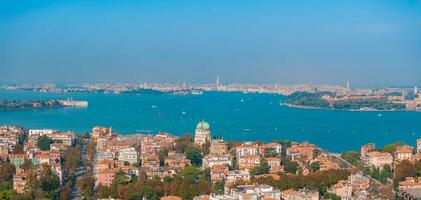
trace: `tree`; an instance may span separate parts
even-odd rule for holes
[[[41,167],[40,178],[39,182],[40,182],[41,189],[46,192],[49,193],[59,188],[60,187],[60,183],[59,179],[55,173],[51,170],[50,166],[46,165],[42,165]]]
[[[276,152],[275,148],[269,147],[265,149],[264,153],[264,157],[277,157],[280,155]]]
[[[33,164],[31,160],[27,159],[25,159],[23,163],[20,167],[21,168],[26,171],[31,169],[33,166]]]
[[[415,167],[411,162],[407,160],[404,160],[397,165],[396,165],[394,173],[395,174],[394,179],[395,177],[395,183],[405,180],[406,177],[415,177],[417,173],[417,169]]]
[[[13,164],[9,163],[0,163],[0,180],[3,181],[11,181],[15,172],[15,166]]]
[[[295,174],[297,172],[298,168],[298,164],[294,161],[285,160],[284,163],[285,169],[284,167],[285,172]]]
[[[318,171],[320,168],[320,164],[317,160],[316,162],[312,162],[309,166],[309,168],[310,168],[312,172]]]
[[[163,166],[164,166],[165,162],[164,164],[165,159],[168,155],[169,150],[167,149],[165,149],[159,153],[160,165]]]
[[[201,166],[202,162],[202,153],[199,148],[193,147],[188,147],[186,151],[186,157],[191,160],[192,164],[195,166]]]
[[[127,185],[129,180],[126,173],[124,171],[120,170],[115,173],[115,177],[113,181],[113,185],[116,186],[122,186]]]
[[[55,142],[50,138],[48,136],[42,135],[44,136],[39,137],[37,142],[37,146],[42,150],[45,151],[50,150],[50,145]]]
[[[383,148],[383,150],[387,152],[392,153],[396,150],[397,145],[395,144],[386,144]]]
[[[77,181],[77,185],[79,189],[80,189],[83,196],[85,198],[89,200],[93,199],[94,193],[95,180],[91,171],[87,173],[81,178]]]
[[[23,149],[23,145],[19,144],[17,144],[13,146],[13,151],[12,149],[13,153],[17,154],[21,154],[24,153]]]
[[[267,161],[264,159],[263,158],[260,162],[259,166],[258,166],[252,170],[251,174],[256,175],[264,174],[268,174],[270,169],[270,168]]]
[[[219,181],[215,183],[214,186],[215,192],[218,194],[224,194],[224,190],[225,182]]]

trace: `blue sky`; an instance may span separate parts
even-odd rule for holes
[[[321,1],[283,0],[199,0],[101,1],[24,1],[0,0],[0,83],[25,82],[135,82],[174,82],[206,83],[213,82],[218,74],[223,83],[314,83],[343,84],[349,79],[354,86],[404,86],[421,85],[421,0],[328,0]]]

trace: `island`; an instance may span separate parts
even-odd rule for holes
[[[72,99],[68,99],[66,100],[0,100],[0,111],[22,110],[41,109],[63,108],[64,107],[87,107],[89,102],[85,101],[76,101]]]
[[[419,109],[420,104],[411,105],[415,102],[419,102],[419,96],[414,96],[398,94],[394,93],[378,95],[347,95],[339,96],[332,92],[295,92],[290,95],[288,95],[286,101],[282,104],[284,105],[292,107],[310,109],[342,110],[359,111],[392,111],[415,110]]]

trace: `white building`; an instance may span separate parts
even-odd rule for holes
[[[138,153],[135,148],[131,147],[130,148],[120,149],[122,150],[118,151],[118,159],[123,161],[128,162],[131,164],[137,163],[138,161]]]
[[[230,182],[238,180],[250,181],[251,176],[250,175],[249,170],[245,169],[247,170],[237,170],[229,171],[226,175],[226,182]]]
[[[223,165],[232,166],[232,159],[230,155],[228,154],[220,156],[216,155],[209,155],[205,156],[202,160],[202,168],[211,168],[215,165]]]
[[[200,145],[201,146],[207,142],[211,140],[211,134],[210,127],[208,123],[204,121],[202,121],[197,124],[195,132],[195,136],[194,141],[196,145]]]

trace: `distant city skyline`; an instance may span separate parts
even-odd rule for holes
[[[125,82],[214,83],[219,75],[220,83],[285,84],[326,84],[346,86],[348,79],[351,87],[376,87],[395,86],[406,87],[421,86],[421,1],[365,1],[361,0],[345,2],[339,0],[321,1],[218,1],[110,1],[66,1],[30,1],[0,1],[0,66],[1,74],[0,84],[17,83],[64,83]]]

